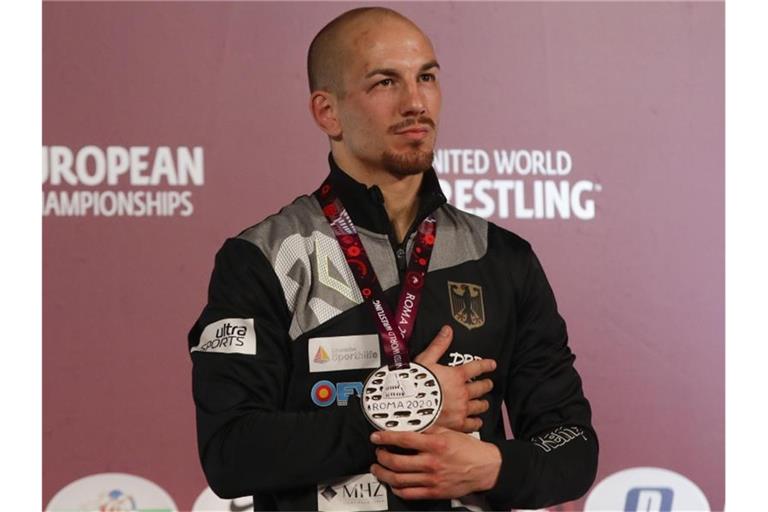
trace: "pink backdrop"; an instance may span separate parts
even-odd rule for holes
[[[724,504],[724,20],[723,3],[597,3],[390,3],[413,19],[432,37],[441,66],[444,101],[439,148],[481,150],[492,157],[495,150],[566,151],[573,161],[570,173],[564,177],[514,176],[532,203],[534,181],[588,182],[594,187],[582,197],[594,201],[594,218],[525,219],[496,213],[490,219],[530,240],[543,262],[565,317],[602,447],[598,480],[625,467],[658,466],[684,474],[704,491],[714,511]],[[186,333],[203,304],[214,253],[223,241],[317,185],[326,172],[327,143],[308,117],[305,54],[310,40],[323,24],[353,3],[48,3],[43,8],[43,146],[68,148],[74,156],[85,146],[149,147],[150,157],[161,147],[203,148],[204,183],[140,185],[119,174],[117,184],[53,184],[51,177],[43,184],[44,201],[63,192],[188,193],[191,215],[66,215],[50,205],[43,219],[43,371],[43,503],[71,481],[92,473],[123,472],[143,476],[163,487],[185,511],[206,485],[197,459]],[[453,187],[458,179],[479,180],[468,163],[461,174],[441,175]],[[97,174],[98,159],[90,158],[88,170]],[[500,179],[492,164],[485,179]]]

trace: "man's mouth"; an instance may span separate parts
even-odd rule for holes
[[[403,136],[412,140],[420,140],[426,137],[429,132],[429,128],[424,126],[418,127],[411,127],[405,130],[400,131],[395,134]]]

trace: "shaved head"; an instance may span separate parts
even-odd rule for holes
[[[308,71],[310,91],[309,106],[315,121],[328,137],[334,159],[344,170],[349,170],[359,177],[388,175],[397,179],[420,174],[431,167],[441,104],[441,92],[438,77],[440,68],[431,41],[415,23],[392,9],[377,7],[367,7],[347,11],[331,21],[313,39],[308,52]]]
[[[417,25],[403,15],[391,9],[380,7],[364,7],[350,10],[340,15],[323,27],[313,40],[309,47],[307,63],[310,92],[321,90],[330,92],[339,97],[343,97],[345,93],[343,75],[344,63],[348,61],[351,40],[354,30],[385,20],[397,20],[405,23],[420,31]]]

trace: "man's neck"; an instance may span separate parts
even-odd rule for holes
[[[418,192],[422,183],[423,173],[405,176],[397,176],[383,169],[371,169],[352,161],[348,161],[341,155],[333,155],[338,166],[357,181],[369,187],[376,185],[381,190],[384,200],[384,206],[398,242],[402,243],[418,212],[419,202]]]

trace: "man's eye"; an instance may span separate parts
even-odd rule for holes
[[[436,76],[434,74],[430,73],[426,73],[421,75],[420,76],[421,80],[424,81],[434,81],[436,80]]]
[[[390,78],[382,80],[376,85],[380,85],[386,87],[393,85],[394,81]]]

